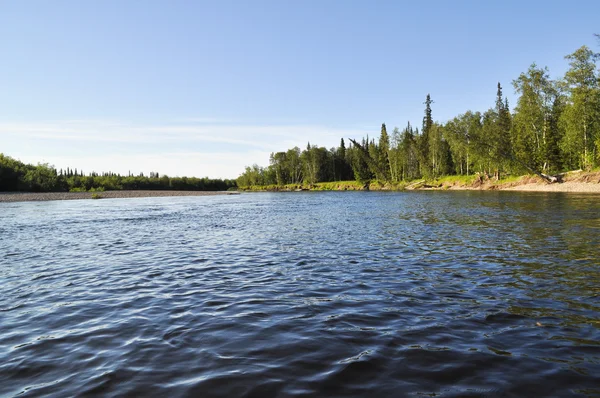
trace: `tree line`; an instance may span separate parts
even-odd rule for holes
[[[303,151],[296,147],[285,152],[271,153],[269,167],[249,166],[237,179],[238,186],[299,184],[356,179],[365,185],[374,180],[384,183],[394,183],[422,178],[435,178],[447,175],[471,175],[475,173],[498,179],[503,175],[534,173],[552,182],[552,175],[566,170],[594,168],[600,166],[600,73],[596,63],[600,56],[585,45],[565,57],[570,66],[562,78],[551,80],[548,68],[533,64],[513,81],[512,86],[519,97],[512,112],[501,84],[497,84],[494,105],[484,112],[470,110],[443,123],[434,121],[431,95],[426,96],[423,122],[420,130],[409,123],[404,129],[395,128],[389,134],[386,125],[382,124],[378,139],[366,137],[359,141],[350,139],[348,146],[342,137],[339,147],[329,149],[309,144]]]
[[[126,176],[110,172],[100,174],[93,172],[86,175],[80,170],[68,168],[64,170],[59,170],[47,164],[41,164],[35,165],[27,164],[0,153],[0,191],[9,192],[50,192],[120,190],[176,190],[199,191],[218,191],[236,187],[236,180],[187,177],[171,177],[154,172],[147,176],[142,173],[136,176],[130,174]]]

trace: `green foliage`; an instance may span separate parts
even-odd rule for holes
[[[320,181],[330,181],[332,177],[334,161],[333,155],[326,148],[322,147],[312,146],[308,143],[306,150],[302,152],[300,159],[303,166],[303,174],[305,183],[313,184]]]
[[[600,164],[600,75],[597,71],[595,62],[600,54],[593,53],[588,47],[584,46],[564,58],[570,60],[570,68],[566,73],[562,86],[569,95],[559,121],[560,125],[564,130],[564,137],[561,142],[561,147],[565,155],[565,163],[572,168],[577,167],[588,169]]]
[[[373,168],[368,162],[374,163],[371,157],[372,150],[370,150],[369,140],[368,137],[362,140],[362,145],[352,139],[353,146],[350,151],[350,157],[351,165],[356,181],[366,186],[375,176],[373,172]]]
[[[378,168],[379,172],[377,176],[378,180],[385,181],[389,181],[391,176],[391,166],[389,157],[390,147],[390,142],[385,123],[381,126],[381,132],[379,140],[379,144],[376,150],[376,160],[378,164]]]
[[[29,165],[0,153],[0,191],[29,192],[101,192],[107,190],[119,190],[123,189],[132,190],[140,189],[151,190],[192,190],[209,191],[226,190],[237,185],[235,181],[217,179],[178,177],[172,178],[165,176],[159,177],[158,173],[151,173],[151,177],[137,176],[129,176],[125,177],[114,173],[105,173],[101,175],[94,173],[85,176],[82,171],[68,169],[58,171],[53,167],[47,164]]]
[[[560,111],[560,96],[556,86],[550,79],[547,68],[542,69],[533,64],[526,73],[522,73],[517,80],[513,81],[516,92],[521,94],[517,104],[514,120],[513,137],[515,156],[531,167],[545,172],[560,170],[560,157],[558,153],[558,148],[561,132],[558,128],[557,117],[556,113]]]
[[[91,196],[91,199],[101,199],[102,197],[101,195],[97,193],[93,193]]]
[[[461,175],[468,175],[472,174],[473,167],[481,166],[484,162],[482,160],[487,151],[478,144],[481,140],[482,132],[482,115],[478,112],[474,112],[469,111],[464,114],[457,116],[445,125],[445,137],[449,145],[454,167],[454,172]]]
[[[453,183],[463,185],[469,185],[473,183],[477,179],[477,175],[471,174],[473,175],[457,175],[445,176],[435,180],[437,183],[446,184],[451,184]]]
[[[402,130],[394,128],[392,135],[388,134],[386,125],[382,124],[379,139],[351,140],[352,145],[347,148],[342,138],[340,147],[327,150],[309,144],[304,152],[295,147],[296,161],[292,167],[289,159],[290,151],[271,154],[271,165],[264,169],[254,165],[238,178],[238,185],[242,186],[275,184],[282,186],[287,183],[304,181],[308,185],[347,179],[351,174],[360,185],[365,186],[376,184],[388,186],[421,178],[433,180],[446,175],[473,176],[475,172],[487,177],[495,176],[496,182],[511,174],[530,173],[543,177],[548,173],[557,173],[566,169],[595,167],[600,165],[600,75],[595,62],[600,56],[584,46],[566,57],[571,66],[562,80],[551,80],[547,68],[539,68],[534,64],[512,83],[519,97],[513,114],[499,82],[497,86],[495,104],[483,113],[468,111],[442,124],[434,121],[431,95],[426,96],[422,130],[413,129],[410,123]],[[296,177],[290,177],[295,166]]]
[[[238,177],[237,182],[238,186],[243,187],[247,187],[263,185],[268,185],[267,180],[265,177],[265,169],[261,167],[256,164],[251,166],[247,166],[244,173]]]
[[[68,190],[68,187],[63,177],[59,175],[55,169],[47,164],[39,164],[36,166],[24,163],[0,153],[0,191],[22,191],[37,192],[60,191]]]
[[[353,173],[352,168],[348,160],[348,152],[346,148],[344,139],[342,138],[340,142],[340,146],[336,149],[331,149],[334,154],[334,181],[345,181],[349,180],[353,178]]]

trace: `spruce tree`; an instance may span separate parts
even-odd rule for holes
[[[340,145],[338,149],[338,155],[343,159],[345,159],[346,155],[346,150],[345,143],[343,138],[341,138]]]
[[[343,138],[341,138],[340,145],[337,150],[336,155],[337,173],[338,171],[339,180],[348,180],[348,168],[346,160],[346,150],[345,143]]]
[[[420,165],[419,160],[420,154],[420,150],[416,139],[419,135],[418,128],[415,132],[409,122],[402,134],[402,139],[399,152],[400,152],[402,159],[402,180],[411,180],[420,177]]]
[[[351,165],[356,181],[360,182],[366,188],[367,188],[373,176],[367,161],[368,157],[368,149],[369,145],[367,136],[367,140],[363,138],[362,145],[351,139],[349,140],[354,144],[349,151],[349,154]]]
[[[430,94],[427,94],[426,101],[423,103],[426,105],[424,119],[423,117],[422,132],[418,139],[418,143],[420,159],[422,174],[429,177],[432,173],[432,163],[430,156],[430,134],[433,123],[431,105],[433,102],[431,99]]]
[[[486,153],[486,161],[482,165],[482,170],[489,174],[493,172],[496,178],[500,178],[501,169],[508,167],[512,158],[510,133],[511,125],[511,116],[507,101],[503,96],[502,91],[502,86],[498,82],[495,106],[484,113],[483,118],[482,135],[476,145],[481,154]]]
[[[389,155],[390,145],[389,138],[386,127],[384,122],[381,127],[381,131],[378,148],[378,158],[379,170],[382,175],[378,176],[378,180],[385,182],[390,180],[390,164]]]
[[[496,167],[496,178],[500,179],[500,171],[510,165],[511,149],[511,139],[510,135],[511,127],[511,116],[508,102],[508,98],[502,98],[502,88],[500,83],[498,81],[497,91],[496,110],[498,119],[497,120],[497,132],[496,155],[498,159]]]

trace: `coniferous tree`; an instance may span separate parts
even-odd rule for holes
[[[342,181],[350,180],[353,179],[352,171],[351,167],[348,162],[347,152],[344,139],[342,138],[340,142],[340,145],[337,150],[337,156],[339,175],[339,179]]]
[[[495,111],[495,125],[493,129],[493,134],[492,139],[494,142],[494,148],[492,152],[492,157],[494,158],[496,179],[499,179],[501,170],[507,168],[510,164],[512,147],[510,134],[511,128],[511,116],[507,98],[503,98],[502,88],[500,83],[498,81],[497,88],[497,93]]]
[[[419,157],[422,174],[427,177],[432,175],[432,163],[430,156],[430,134],[433,123],[431,105],[433,102],[431,99],[430,94],[427,94],[425,104],[426,105],[421,134],[418,138]]]
[[[501,172],[532,172],[549,181],[554,181],[548,174],[575,167],[590,168],[600,163],[600,76],[595,63],[599,56],[584,46],[566,57],[571,62],[562,84],[557,84],[550,79],[548,71],[533,65],[512,83],[519,95],[515,109],[515,115],[511,114],[507,98],[503,96],[502,87],[498,82],[495,105],[483,114],[476,112],[466,112],[443,125],[433,122],[430,94],[426,98],[422,130],[414,129],[409,125],[402,131],[395,129],[391,138],[383,124],[379,141],[363,139],[361,144],[351,139],[353,145],[346,149],[342,138],[340,147],[329,150],[309,146],[302,154],[300,173],[306,181],[324,181],[345,179],[344,166],[363,182],[375,177],[381,181],[396,181],[454,173],[470,175],[475,171],[500,177]],[[278,180],[275,165],[282,162],[275,162],[272,166],[262,171],[265,180]],[[73,176],[73,171],[67,170],[68,175]]]
[[[474,149],[481,161],[479,163],[479,171],[484,173],[488,176],[493,173],[496,178],[500,178],[500,172],[509,166],[513,158],[512,153],[512,147],[510,137],[511,118],[507,100],[503,99],[501,86],[498,82],[495,107],[489,109],[483,114],[482,123],[481,135],[478,137],[471,136],[471,141]]]
[[[402,180],[411,180],[421,176],[419,159],[421,155],[419,145],[417,138],[419,134],[418,130],[413,130],[412,126],[408,123],[402,134],[401,144],[399,150],[403,161],[402,170]]]
[[[391,166],[389,156],[390,146],[390,142],[389,137],[385,123],[383,123],[381,127],[381,132],[379,140],[378,151],[378,162],[380,173],[383,174],[377,177],[381,181],[390,181],[390,174]]]
[[[363,137],[362,145],[351,139],[350,140],[353,145],[348,152],[355,179],[366,187],[370,182],[373,177],[373,174],[367,160],[368,158],[368,136],[366,140]]]

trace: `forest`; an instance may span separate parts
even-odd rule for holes
[[[404,128],[394,128],[391,132],[382,124],[378,139],[365,137],[360,142],[350,139],[347,144],[342,137],[339,147],[329,149],[308,143],[304,151],[297,147],[281,152],[271,153],[269,167],[248,166],[237,180],[238,187],[296,184],[313,184],[319,182],[355,180],[366,186],[372,181],[391,184],[418,179],[433,179],[449,175],[478,175],[498,179],[511,175],[536,174],[549,182],[555,182],[554,174],[573,169],[589,170],[600,166],[600,73],[596,63],[600,56],[585,45],[565,57],[570,65],[564,76],[558,79],[551,79],[548,68],[533,64],[511,83],[518,97],[512,112],[500,82],[496,88],[495,104],[483,112],[469,110],[443,123],[434,121],[431,95],[426,95],[424,115],[420,129],[408,123]]]
[[[394,184],[421,179],[434,179],[449,175],[468,176],[476,174],[497,180],[510,175],[536,174],[549,182],[554,182],[556,173],[574,169],[590,170],[600,166],[600,73],[597,63],[600,55],[584,45],[565,57],[570,66],[563,77],[552,80],[548,68],[533,64],[511,83],[518,97],[512,111],[499,82],[493,106],[483,112],[469,110],[443,123],[434,121],[431,96],[426,94],[424,116],[420,128],[409,123],[403,128],[394,128],[390,133],[383,123],[378,138],[363,137],[360,141],[342,138],[338,147],[329,149],[309,143],[303,151],[298,147],[270,154],[269,167],[248,166],[236,180],[183,177],[171,177],[157,173],[124,176],[110,172],[85,174],[77,169],[58,170],[49,164],[27,164],[0,153],[0,191],[27,192],[118,190],[204,190],[211,191],[257,186],[297,184],[355,180],[366,187],[374,181],[384,184]]]
[[[203,178],[179,177],[170,177],[153,171],[148,177],[142,174],[135,176],[131,175],[125,176],[109,172],[100,174],[93,172],[86,175],[81,171],[74,169],[59,170],[47,164],[30,165],[24,163],[0,153],[0,192],[53,192],[84,191],[125,190],[171,190],[204,191],[220,191],[236,187],[236,180],[227,180]]]

